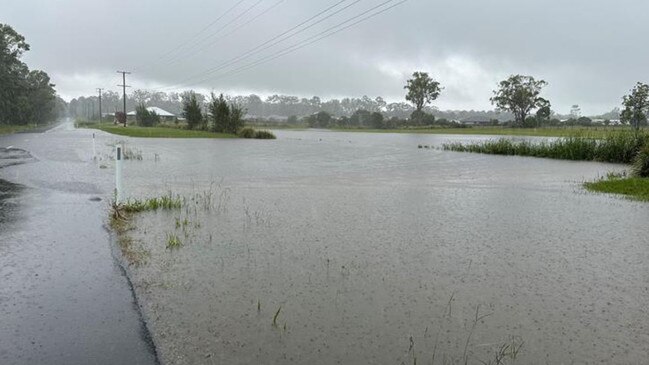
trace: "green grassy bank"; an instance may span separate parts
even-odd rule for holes
[[[133,137],[156,138],[237,138],[237,136],[233,134],[217,133],[206,131],[191,130],[169,127],[143,127],[130,125],[125,127],[111,123],[77,123],[76,126],[82,128],[91,128],[101,130],[113,134]]]
[[[586,182],[584,185],[587,190],[595,192],[623,195],[635,200],[645,201],[649,201],[649,178],[639,178],[634,177],[630,178],[612,178],[604,179],[592,182]]]

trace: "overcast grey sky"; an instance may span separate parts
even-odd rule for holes
[[[446,88],[435,104],[440,109],[492,109],[489,98],[498,81],[513,73],[528,74],[550,82],[545,92],[557,112],[568,113],[571,104],[579,104],[586,115],[605,112],[620,104],[621,97],[638,81],[649,82],[649,50],[647,46],[649,1],[633,0],[551,0],[537,1],[515,0],[410,0],[368,20],[296,51],[237,73],[229,72],[279,52],[388,0],[215,0],[153,1],[116,0],[106,1],[70,0],[0,0],[0,22],[9,24],[26,37],[32,49],[24,59],[31,67],[48,71],[64,99],[92,93],[99,86],[115,91],[121,80],[115,70],[134,71],[126,82],[136,88],[155,88],[176,85],[195,75],[178,89],[212,90],[234,94],[256,93],[263,95],[278,93],[302,96],[340,97],[381,96],[390,101],[403,101],[405,79],[415,70],[427,71]],[[338,6],[295,31],[296,35],[242,59],[212,74],[203,73],[247,52],[340,1]],[[307,26],[337,11],[335,15],[305,30]],[[375,10],[379,11],[401,1],[394,0]],[[194,36],[225,13],[221,18],[199,35]]]

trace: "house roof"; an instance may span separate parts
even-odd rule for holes
[[[165,117],[174,117],[175,115],[158,107],[147,107],[146,109],[150,112],[155,112],[158,116]],[[134,116],[136,115],[136,111],[132,111],[126,114],[129,116]]]

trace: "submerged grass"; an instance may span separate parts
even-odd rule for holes
[[[167,195],[155,198],[148,198],[143,200],[137,199],[130,199],[120,205],[120,209],[124,212],[129,213],[133,213],[147,211],[153,211],[161,209],[165,210],[178,209],[182,208],[182,200],[180,196],[174,196],[171,192]]]
[[[171,192],[167,195],[155,198],[139,199],[130,199],[123,203],[118,204],[113,201],[111,208],[110,224],[117,234],[117,238],[119,247],[123,256],[130,265],[138,265],[142,263],[146,256],[146,252],[139,251],[134,248],[133,241],[127,234],[128,231],[134,228],[132,221],[133,214],[146,211],[165,210],[179,209],[182,208],[182,200],[180,196],[173,195]],[[182,243],[175,234],[167,235],[167,248],[174,248],[181,247]]]
[[[442,149],[452,151],[504,155],[511,155],[573,160],[597,161],[619,163],[631,163],[639,150],[649,142],[649,134],[644,133],[637,136],[632,133],[612,133],[601,139],[577,136],[563,138],[548,142],[513,141],[505,138],[479,143],[473,143],[469,144],[457,143],[444,144]]]

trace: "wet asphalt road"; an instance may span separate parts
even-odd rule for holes
[[[100,170],[91,157],[91,131],[73,130],[69,122],[44,133],[18,134],[0,137],[0,281],[0,364],[156,364],[156,357],[133,296],[128,280],[113,255],[110,235],[105,226],[111,179],[111,172]]]

